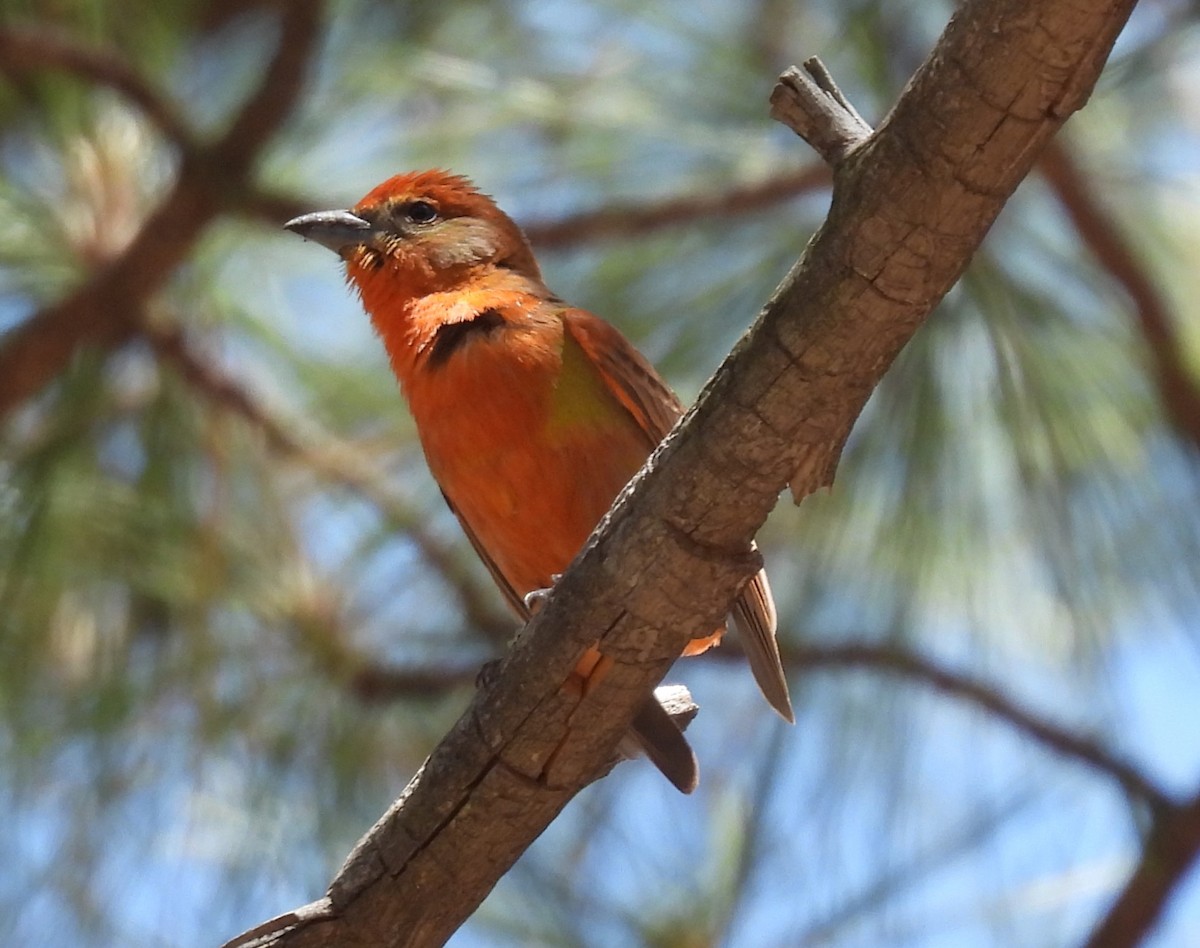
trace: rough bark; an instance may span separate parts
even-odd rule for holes
[[[622,498],[503,663],[398,800],[358,844],[324,898],[235,939],[230,946],[421,946],[442,944],[575,793],[601,772],[637,707],[693,634],[713,628],[757,563],[744,552],[787,482],[801,495],[830,482],[842,445],[873,387],[921,322],[957,279],[1003,205],[1062,122],[1085,102],[1134,1],[1077,3],[1062,0],[969,0],[961,8],[878,132],[846,153],[836,171],[831,214],[799,262],[685,419]],[[615,663],[600,685],[580,702],[560,690],[582,649],[596,642]]]

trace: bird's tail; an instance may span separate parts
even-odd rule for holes
[[[619,750],[628,757],[638,752],[643,753],[677,789],[686,794],[693,792],[699,784],[698,764],[694,753],[680,729],[652,693],[639,709],[631,725],[630,731],[622,741]]]
[[[733,607],[732,616],[752,672],[762,693],[770,705],[789,723],[794,723],[794,715],[776,638],[777,614],[765,571],[760,571],[741,591]]]

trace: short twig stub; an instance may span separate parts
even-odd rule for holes
[[[812,57],[804,62],[804,71],[792,66],[781,75],[771,95],[771,116],[786,125],[807,141],[829,165],[836,168],[850,153],[871,135],[873,129],[861,116],[834,82],[830,73],[817,57]]]

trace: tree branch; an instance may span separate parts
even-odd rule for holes
[[[828,168],[817,163],[759,181],[719,191],[673,197],[650,203],[643,202],[582,212],[552,221],[535,221],[522,228],[535,247],[560,249],[599,240],[641,236],[711,218],[726,218],[732,215],[746,214],[777,206],[782,202],[828,186],[832,182]]]
[[[832,180],[829,168],[817,163],[751,183],[732,186],[723,190],[681,195],[655,201],[630,203],[584,211],[551,220],[532,221],[522,226],[526,235],[536,248],[563,249],[597,241],[641,236],[706,220],[754,213],[777,206],[790,199],[828,187]],[[239,213],[276,225],[307,212],[316,202],[260,188],[244,195],[237,209]]]
[[[1140,945],[1155,926],[1168,902],[1200,855],[1200,794],[1186,802],[1158,813],[1135,870],[1105,916],[1097,925],[1086,942],[1086,948],[1122,948]]]
[[[1100,265],[1127,293],[1153,362],[1153,372],[1166,416],[1179,434],[1200,449],[1200,385],[1185,363],[1170,308],[1123,234],[1119,223],[1101,201],[1066,144],[1056,140],[1042,155],[1039,170],[1057,196],[1078,234]]]
[[[1081,762],[1118,783],[1126,794],[1156,811],[1170,809],[1174,802],[1159,786],[1134,765],[1096,741],[1055,725],[1003,693],[995,686],[947,668],[930,659],[898,646],[874,644],[845,644],[828,646],[806,645],[787,650],[786,658],[800,668],[869,668],[924,684],[940,692],[968,702],[1015,728],[1055,754]]]
[[[0,417],[34,394],[60,374],[76,351],[83,346],[114,347],[137,331],[137,319],[149,297],[158,290],[187,255],[202,231],[225,207],[232,193],[246,184],[256,155],[288,116],[300,95],[301,75],[314,48],[320,22],[321,0],[295,0],[282,6],[280,43],[258,89],[252,94],[226,134],[212,146],[184,153],[180,174],[172,189],[117,260],[102,268],[75,291],[27,319],[0,337]]]
[[[230,946],[434,945],[443,943],[577,791],[601,772],[641,702],[692,636],[715,627],[758,562],[745,551],[792,475],[800,492],[828,482],[851,426],[885,369],[962,271],[1003,205],[1062,122],[1085,102],[1134,0],[1077,4],[1062,0],[967,0],[880,129],[838,166],[830,216],[757,322],[706,388],[700,399],[622,496],[502,664],[398,800],[355,848],[323,899],[235,940]],[[583,649],[595,643],[612,667],[585,696],[561,690]]]
[[[192,131],[185,125],[173,103],[159,94],[158,90],[117,52],[84,44],[67,35],[47,30],[23,27],[0,30],[0,69],[11,75],[55,69],[73,74],[89,82],[114,89],[138,107],[160,131],[184,150],[195,148]]]
[[[1175,804],[1168,794],[1136,766],[1099,742],[1055,724],[1005,694],[999,686],[947,667],[906,647],[885,643],[871,642],[824,645],[780,643],[781,656],[790,674],[809,671],[863,669],[900,677],[970,704],[1014,728],[1054,754],[1082,763],[1119,784],[1127,795],[1154,810],[1168,809]],[[466,671],[456,668],[419,670],[367,664],[352,681],[357,694],[371,700],[384,701],[440,693],[462,684]],[[744,662],[744,651],[733,641],[703,653],[702,662]]]
[[[815,56],[804,62],[804,71],[792,67],[783,73],[771,96],[771,116],[786,125],[806,140],[831,167],[836,168],[860,145],[868,139],[872,130],[837,86],[824,64]]]

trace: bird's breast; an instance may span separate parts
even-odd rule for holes
[[[605,387],[594,368],[579,359],[582,353],[558,325],[557,333],[506,324],[478,332],[459,330],[452,353],[434,365],[431,360],[406,384],[406,393],[432,474],[507,580],[520,593],[549,585],[551,574],[563,572],[622,487],[642,465],[650,449],[645,435]]]

